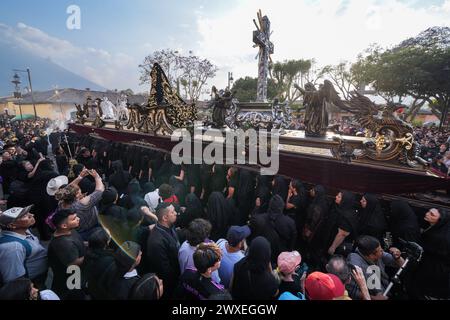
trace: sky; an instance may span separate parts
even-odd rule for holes
[[[226,88],[228,72],[232,72],[235,80],[245,76],[257,77],[257,48],[253,48],[252,33],[255,28],[253,21],[259,8],[270,19],[272,32],[271,40],[276,48],[272,57],[275,62],[287,59],[316,59],[317,67],[347,61],[355,61],[358,54],[374,43],[388,48],[432,26],[450,26],[450,0],[213,0],[166,0],[162,1],[146,0],[2,0],[0,4],[0,46],[12,45],[49,59],[67,69],[109,89],[123,89],[130,88],[137,92],[149,91],[149,85],[139,85],[139,65],[145,57],[156,50],[171,49],[186,53],[190,51],[213,62],[219,69],[215,78],[208,81],[208,88],[214,85],[219,88]],[[72,4],[80,8],[80,29],[68,29],[66,23],[71,15],[67,10]]]

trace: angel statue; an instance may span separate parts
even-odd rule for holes
[[[117,109],[115,105],[105,96],[104,96],[101,103],[100,102],[100,107],[102,111],[103,115],[102,119],[105,120],[112,120],[116,119],[116,113],[117,113],[116,109]]]
[[[339,105],[341,101],[338,94],[329,80],[325,80],[323,86],[322,84],[318,91],[312,83],[307,83],[304,89],[295,84],[295,86],[302,94],[304,98],[303,103],[306,108],[305,119],[305,136],[314,137],[325,137],[328,126],[328,116],[327,105],[332,104]]]
[[[122,95],[118,98],[116,110],[117,111],[117,115],[116,120],[120,122],[127,122],[128,120],[129,115],[128,114],[128,109],[127,107],[128,103],[128,99],[126,94],[120,94]]]
[[[232,106],[232,101],[234,97],[234,93],[233,93],[227,89],[218,91],[216,87],[213,85],[211,92],[212,99],[209,103],[209,107],[213,107],[212,118],[213,126],[217,128],[222,128],[226,124],[225,120],[229,111]]]
[[[84,124],[85,121],[88,117],[89,119],[89,111],[87,103],[82,106],[79,104],[75,104],[76,110],[77,108],[76,114],[76,118],[78,123]]]

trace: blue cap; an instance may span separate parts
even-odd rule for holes
[[[229,244],[230,245],[234,247],[235,246],[240,242],[246,238],[251,234],[251,231],[249,227],[245,225],[246,226],[231,226],[228,231],[227,236],[227,240]]]

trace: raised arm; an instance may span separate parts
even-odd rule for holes
[[[102,180],[100,176],[96,170],[93,169],[88,172],[92,175],[91,176],[95,179],[95,191],[99,191],[103,192],[105,189],[105,187]]]
[[[79,176],[70,183],[69,185],[74,186],[78,186],[78,185],[81,181],[82,179],[88,175],[89,175],[89,170],[85,168],[81,171],[81,172]]]
[[[29,178],[33,178],[38,168],[40,163],[45,160],[45,159],[41,153],[39,153],[40,157],[37,162],[32,171],[28,173],[27,177]]]
[[[339,228],[338,231],[338,232],[333,242],[328,251],[328,254],[333,255],[335,252],[336,248],[338,248],[343,242],[348,235],[351,233]]]

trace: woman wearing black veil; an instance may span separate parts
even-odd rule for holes
[[[126,193],[128,185],[131,180],[131,176],[128,172],[123,169],[123,165],[121,160],[116,160],[111,165],[113,172],[109,177],[108,181],[110,185],[114,187],[118,192],[120,196]]]
[[[198,218],[204,218],[204,212],[203,207],[199,198],[193,193],[191,193],[186,196],[185,203],[185,208],[180,214],[177,218],[176,222],[176,226],[182,228],[186,228],[190,222]]]
[[[360,202],[361,206],[361,210],[359,214],[358,229],[360,230],[357,232],[361,235],[367,235],[372,236],[378,239],[383,244],[383,235],[387,228],[387,224],[386,219],[379,202],[375,195],[369,193],[365,193]]]
[[[333,255],[335,252],[344,256],[350,253],[353,248],[353,241],[357,239],[358,235],[358,214],[356,209],[356,204],[355,195],[348,191],[340,191],[335,198],[334,215],[336,223],[330,234],[334,235],[331,245],[328,250],[328,254]]]
[[[326,256],[326,251],[329,247],[328,234],[330,228],[327,220],[330,216],[330,203],[327,198],[326,189],[321,185],[317,185],[310,190],[311,202],[307,209],[305,225],[303,229],[303,238],[307,244],[306,248],[308,259],[311,263],[313,267],[322,265],[323,256]]]
[[[212,170],[213,166],[212,165],[202,164],[201,167],[201,173],[200,178],[201,180],[202,190],[199,198],[205,206],[207,202],[212,191],[211,185],[212,175]]]
[[[234,219],[232,209],[225,199],[222,193],[216,191],[211,194],[208,200],[207,211],[207,219],[211,223],[212,227],[210,238],[211,240],[216,241],[222,238],[225,238],[231,221]]]
[[[211,192],[215,192],[215,191],[223,193],[227,184],[226,177],[227,177],[227,173],[226,169],[224,165],[216,164],[215,163],[212,167],[211,172]]]
[[[273,179],[272,184],[272,195],[280,195],[280,196],[283,200],[285,202],[287,198],[289,189],[289,186],[285,178],[281,176],[277,176]]]
[[[239,175],[238,190],[236,196],[239,213],[238,222],[239,225],[244,225],[248,221],[250,213],[254,205],[255,181],[254,175],[251,171],[244,169],[240,169]]]
[[[418,222],[418,218],[408,203],[402,200],[396,200],[391,202],[390,208],[391,208],[389,219],[389,223],[392,234],[393,246],[401,249],[403,246],[399,240],[400,238],[406,241],[419,242],[420,240],[420,230]]]
[[[255,202],[255,206],[252,212],[252,216],[254,215],[266,213],[267,211],[271,195],[270,189],[266,186],[261,186],[257,188],[256,189]]]

